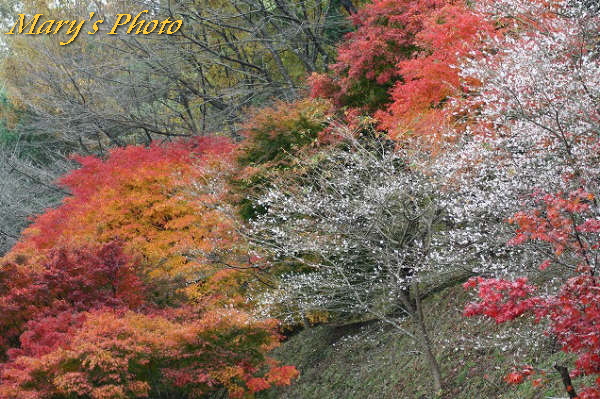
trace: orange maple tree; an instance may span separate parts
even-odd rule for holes
[[[224,252],[232,249],[239,238],[234,231],[234,221],[225,210],[227,204],[222,201],[226,191],[224,175],[229,173],[234,154],[234,145],[226,139],[214,138],[199,138],[162,146],[155,144],[149,147],[131,146],[112,150],[106,159],[94,157],[75,157],[82,166],[61,179],[59,183],[71,191],[72,195],[64,200],[62,205],[39,216],[26,231],[9,256],[28,257],[31,264],[36,264],[39,257],[43,257],[46,250],[59,246],[75,246],[88,243],[105,243],[117,239],[122,241],[126,250],[140,258],[140,272],[146,282],[155,283],[177,281],[188,296],[197,297],[209,291],[208,276],[213,277],[216,284],[223,288],[222,280],[231,277],[231,271],[216,267],[207,259],[217,251]],[[221,296],[222,292],[211,290],[214,295]]]
[[[246,397],[274,385],[288,384],[298,374],[293,366],[280,366],[265,355],[280,341],[275,320],[256,320],[247,312],[243,288],[248,276],[243,240],[236,233],[236,217],[227,202],[228,180],[233,172],[236,146],[223,138],[197,138],[163,145],[133,146],[111,150],[106,158],[80,157],[75,159],[83,166],[59,180],[72,194],[60,206],[37,217],[10,253],[6,255],[0,268],[0,354],[5,362],[0,364],[0,399],[88,397],[96,399],[148,397],[159,392],[170,392],[177,397],[195,398],[224,387],[231,397]]]
[[[275,362],[265,357],[265,352],[279,343],[275,321],[254,321],[245,313],[232,310],[213,311],[199,314],[190,309],[148,315],[124,310],[111,311],[106,309],[99,310],[71,317],[62,315],[44,323],[38,323],[32,333],[38,336],[47,336],[50,328],[54,333],[54,342],[41,348],[30,340],[23,341],[23,347],[0,370],[0,399],[16,399],[70,397],[88,397],[96,399],[123,398],[146,398],[168,393],[174,397],[196,398],[224,386],[232,398],[242,398],[275,385],[288,385],[299,373],[292,366],[277,366]],[[255,374],[266,364],[270,369],[259,378]]]

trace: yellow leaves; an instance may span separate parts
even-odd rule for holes
[[[224,369],[216,375],[217,378],[223,381],[225,381],[237,379],[242,379],[245,373],[245,371],[242,367],[238,366],[234,366],[232,367],[228,367]]]
[[[308,322],[313,325],[326,322],[329,321],[329,320],[331,316],[329,312],[325,311],[320,311],[315,310],[307,312],[305,316]]]
[[[94,343],[88,344],[90,345],[85,344],[78,348],[79,350],[86,349],[82,352],[87,352],[85,359],[82,364],[85,369],[92,370],[96,368],[104,370],[117,372],[125,367],[126,368],[128,364],[127,359],[124,359],[115,357],[111,351],[93,347]]]
[[[129,383],[127,387],[128,389],[135,397],[144,398],[148,397],[149,391],[150,391],[150,387],[148,383],[146,382],[138,381],[134,381],[130,383]]]
[[[166,222],[164,226],[168,229],[175,230],[181,230],[186,229],[193,225],[197,220],[197,216],[188,214],[178,217],[177,217]]]

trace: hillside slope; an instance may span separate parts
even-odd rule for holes
[[[339,399],[432,398],[429,374],[418,355],[413,350],[410,340],[377,322],[372,321],[339,326],[323,325],[304,330],[289,338],[275,353],[275,357],[289,364],[294,364],[301,372],[300,378],[291,386],[284,389],[272,390],[258,395],[259,399]],[[530,363],[550,371],[554,363],[566,361],[565,354],[553,350],[551,343],[541,332],[541,326],[532,331],[529,323],[516,324],[507,329],[506,325],[499,328],[493,322],[469,319],[462,317],[462,307],[469,300],[462,287],[456,286],[445,290],[428,300],[429,321],[433,328],[440,360],[443,367],[446,391],[443,397],[456,399],[493,398],[511,399],[560,398],[567,396],[556,373],[548,373],[548,381],[537,389],[528,383],[517,386],[507,384],[503,378],[514,364]],[[525,344],[525,337],[535,337],[535,345]],[[493,336],[496,343],[490,343]]]

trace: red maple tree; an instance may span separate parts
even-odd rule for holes
[[[465,316],[485,315],[499,323],[510,321],[525,314],[532,314],[536,323],[546,319],[549,325],[548,333],[557,339],[563,351],[576,354],[577,358],[569,375],[564,366],[557,366],[570,397],[584,399],[600,399],[600,376],[596,381],[596,386],[585,387],[577,394],[569,378],[584,375],[600,375],[600,283],[597,267],[600,244],[600,221],[594,213],[595,197],[582,189],[567,193],[538,195],[538,207],[528,212],[519,212],[511,221],[519,226],[511,245],[524,245],[529,242],[547,247],[550,257],[541,263],[540,268],[544,270],[555,265],[574,265],[571,275],[554,295],[535,295],[536,287],[528,283],[527,278],[520,278],[513,281],[495,278],[487,279],[480,277],[470,279],[465,285],[466,288],[477,288],[478,300],[465,307]],[[510,383],[521,383],[535,374],[532,367],[528,366],[508,374],[506,380]]]

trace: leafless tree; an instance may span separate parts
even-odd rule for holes
[[[52,158],[47,158],[47,163],[42,165],[21,154],[19,145],[0,145],[0,256],[10,249],[17,240],[22,230],[29,224],[30,218],[40,213],[47,208],[57,205],[62,198],[69,193],[55,185],[56,178],[71,167],[71,163],[57,154]]]
[[[32,129],[45,132],[51,131],[82,147],[83,151],[101,152],[107,146],[144,142],[160,137],[173,137],[208,134],[217,131],[235,135],[236,125],[247,107],[262,104],[273,98],[294,98],[302,88],[299,84],[308,73],[325,69],[333,49],[331,31],[347,24],[335,2],[316,0],[260,0],[224,1],[190,0],[183,1],[134,0],[126,2],[59,2],[52,12],[60,17],[88,15],[90,9],[106,21],[95,35],[82,34],[68,46],[58,46],[60,38],[49,36],[7,37],[9,52],[3,65],[4,73],[12,97],[31,110],[38,117],[32,120]],[[145,35],[125,34],[129,26],[122,26],[114,36],[105,35],[112,27],[117,13],[130,12],[134,15],[143,10],[148,10],[140,19],[182,19],[182,28],[174,35]]]

